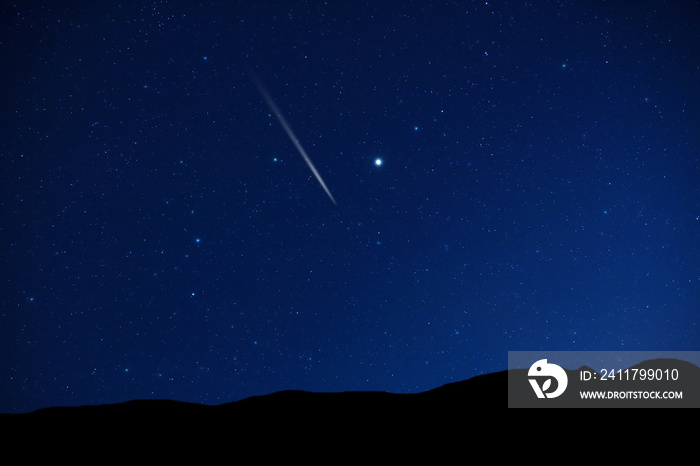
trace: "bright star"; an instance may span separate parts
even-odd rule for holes
[[[374,162],[375,165],[377,166],[381,166],[383,164],[383,160],[380,158],[376,158]]]

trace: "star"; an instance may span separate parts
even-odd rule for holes
[[[374,161],[375,166],[379,167],[380,166],[383,164],[383,160],[380,158],[376,158]]]

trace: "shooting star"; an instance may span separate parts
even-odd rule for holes
[[[256,85],[266,101],[268,105],[279,121],[285,131],[311,170],[318,181],[334,204],[337,205],[337,204],[323,180],[303,148],[294,134],[286,120],[279,110],[269,94],[267,92],[262,83],[255,75],[251,75]]]

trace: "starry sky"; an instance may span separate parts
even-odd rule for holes
[[[287,389],[319,391],[374,390],[411,393],[507,368],[508,350],[700,350],[700,5],[698,1],[582,1],[198,2],[2,2],[0,22],[0,412],[25,412],[48,406],[112,403],[148,398],[218,404]],[[302,147],[320,176],[316,177],[298,148]]]

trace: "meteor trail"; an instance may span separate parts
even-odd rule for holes
[[[336,206],[337,204],[318,172],[303,148],[292,131],[289,125],[284,117],[281,113],[272,99],[265,89],[262,83],[255,75],[251,75],[256,85],[266,101],[268,105],[277,118],[287,134],[292,141],[319,182],[329,197]]]

